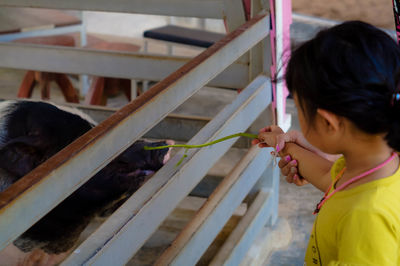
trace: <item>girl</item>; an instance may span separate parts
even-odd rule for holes
[[[400,265],[400,178],[399,159],[396,151],[400,151],[400,51],[394,40],[377,28],[359,21],[351,21],[320,32],[316,37],[300,46],[292,55],[287,68],[285,80],[297,106],[300,125],[306,141],[284,133],[277,127],[268,127],[261,130],[258,140],[259,145],[275,147],[286,163],[279,163],[282,168],[289,160],[291,165],[298,168],[298,173],[292,173],[293,180],[299,185],[303,183],[301,177],[326,193],[314,212],[316,216],[305,258],[305,265]],[[343,154],[334,163],[322,155],[326,154]]]

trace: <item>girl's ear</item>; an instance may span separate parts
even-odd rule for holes
[[[322,120],[322,123],[325,128],[330,132],[338,132],[340,129],[341,121],[339,117],[333,113],[329,111],[322,109],[317,108],[317,114],[319,115]]]

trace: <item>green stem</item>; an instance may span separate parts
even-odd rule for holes
[[[180,144],[170,145],[160,146],[154,147],[144,146],[144,150],[154,150],[167,148],[174,147],[182,147],[188,149],[195,148],[199,148],[212,145],[229,139],[242,136],[243,137],[251,138],[254,139],[258,137],[258,135],[246,133],[238,133],[231,135],[215,140],[214,141],[198,145],[190,145]]]

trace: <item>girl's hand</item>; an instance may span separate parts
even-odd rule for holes
[[[274,147],[278,153],[284,149],[286,142],[293,142],[299,144],[304,144],[305,139],[302,136],[300,132],[296,131],[292,131],[285,133],[280,127],[272,125],[264,128],[260,129],[258,139],[254,139],[252,142],[253,145],[257,145],[261,148],[266,147]],[[281,157],[278,165],[281,169],[281,173],[285,176],[288,183],[293,183],[299,186],[301,186],[308,183],[304,178],[299,175],[297,165],[297,161],[291,159],[290,155],[282,156],[285,155],[281,153],[277,155]]]
[[[286,181],[289,183],[293,183],[297,185],[298,186],[302,186],[308,183],[309,182],[302,177],[301,177],[299,173],[298,172],[297,161],[292,159],[290,155],[285,155],[287,156],[282,156],[278,164],[278,165],[281,170],[282,175],[286,176]]]
[[[297,144],[305,148],[310,150],[311,146],[304,138],[300,132],[296,131],[290,131],[286,133],[279,127],[273,125],[260,129],[258,139],[254,139],[252,142],[253,145],[259,144],[257,145],[261,148],[266,147],[273,147],[278,152],[284,149],[286,142],[292,142]]]

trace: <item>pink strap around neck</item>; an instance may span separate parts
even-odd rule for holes
[[[327,200],[331,197],[337,192],[344,189],[345,188],[352,183],[378,170],[383,167],[391,161],[397,156],[397,153],[393,152],[391,156],[385,161],[374,168],[371,169],[353,178],[352,178],[337,188],[334,189],[334,191],[325,197],[323,199],[317,206],[317,209],[318,211],[315,211],[314,214],[318,212],[319,210]],[[327,193],[329,192],[328,190]]]
[[[353,178],[352,178],[343,184],[338,188],[336,190],[340,191],[352,183],[374,172],[378,170],[383,167],[391,161],[397,156],[397,154],[393,152],[391,156],[385,161],[379,165]]]

